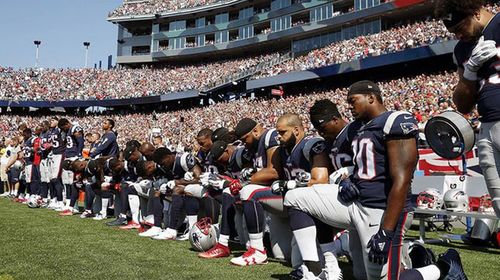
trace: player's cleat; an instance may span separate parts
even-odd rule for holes
[[[149,229],[143,232],[139,233],[139,236],[144,237],[153,237],[159,235],[162,231],[163,230],[159,227],[156,227],[154,226]]]
[[[68,208],[69,209],[66,209],[59,213],[59,216],[71,216],[79,212],[74,212],[78,210]]]
[[[80,215],[80,219],[81,217],[82,219],[94,217],[94,216],[90,210],[86,210]]]
[[[329,252],[325,253],[325,267],[323,270],[324,273],[327,277],[327,279],[334,280],[342,280],[343,278],[342,272],[338,264],[338,262],[332,252]]]
[[[302,264],[301,269],[303,273],[303,277],[300,279],[305,280],[325,280],[330,279],[326,274],[325,270],[321,270],[323,271],[317,276],[313,274],[315,273],[309,271],[307,267],[304,264],[303,266]],[[331,278],[334,279],[336,278]]]
[[[102,220],[107,219],[107,216],[103,215],[99,213],[95,215],[92,219],[97,221],[101,221]]]
[[[0,197],[6,197],[10,194],[7,192],[3,192],[5,193],[0,194]]]
[[[256,265],[267,264],[267,254],[265,250],[261,251],[252,247],[250,247],[242,256],[231,259],[230,263],[239,266],[245,266]]]
[[[185,241],[189,239],[189,231],[187,228],[186,231],[182,234],[177,236],[176,239],[178,241]]]
[[[198,254],[198,257],[207,259],[216,258],[222,258],[230,256],[231,251],[230,251],[229,247],[223,245],[219,243],[216,244],[216,245],[207,251]]]
[[[125,217],[118,217],[118,218],[112,221],[106,223],[107,226],[120,226],[127,225],[127,218]]]
[[[163,230],[161,233],[156,236],[153,237],[153,239],[158,240],[176,240],[177,236],[177,231],[172,229],[166,228],[168,229]]]
[[[142,226],[140,224],[133,221],[128,222],[126,225],[123,226],[120,226],[119,229],[127,230],[134,229],[138,229]]]
[[[468,279],[464,271],[459,253],[454,249],[448,249],[445,253],[440,255],[436,264],[440,268],[441,272],[443,278],[439,279],[448,280],[466,280]]]
[[[300,266],[299,268],[293,269],[289,274],[289,278],[291,278],[293,280],[299,280],[303,278],[303,274],[302,269]]]

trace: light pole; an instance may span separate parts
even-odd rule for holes
[[[39,46],[41,43],[41,41],[39,40],[35,40],[34,43],[36,47],[36,55],[35,68],[39,67],[38,66],[39,60]]]
[[[85,68],[87,68],[88,64],[88,51],[90,44],[90,42],[83,42],[83,46],[84,45],[86,49],[85,54]]]

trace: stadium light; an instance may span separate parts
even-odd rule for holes
[[[38,66],[39,60],[39,46],[41,43],[41,41],[39,40],[35,40],[34,43],[36,47],[36,53],[35,68],[39,67]]]
[[[85,55],[85,68],[87,68],[88,64],[88,51],[90,44],[90,42],[83,42],[84,47],[86,48]]]

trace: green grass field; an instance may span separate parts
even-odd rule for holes
[[[105,226],[103,222],[81,219],[77,216],[69,217],[60,217],[53,211],[45,209],[30,209],[25,205],[14,203],[6,199],[0,199],[0,279],[178,279],[286,279],[290,268],[281,262],[271,260],[267,265],[242,268],[229,265],[229,259],[205,260],[197,258],[196,253],[190,250],[189,242],[159,241],[138,237],[135,231],[125,231]],[[449,247],[457,248],[461,252],[465,269],[470,279],[499,279],[500,250],[468,247],[460,243],[453,243],[440,246],[431,246],[437,254],[443,252]],[[345,279],[351,279],[351,267],[344,261],[341,266],[345,272]],[[411,231],[409,236],[416,236],[416,231]],[[241,255],[242,250],[234,252]],[[436,236],[429,233],[429,237]]]

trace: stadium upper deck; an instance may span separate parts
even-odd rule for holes
[[[393,1],[375,0],[282,0],[228,1],[207,0],[201,1],[128,1],[109,16],[108,21],[118,24],[118,39],[117,62],[122,65],[132,65],[163,62],[189,63],[212,57],[229,58],[250,54],[257,55],[263,52],[276,51],[284,52],[297,50],[296,44],[305,45],[299,51],[308,51],[307,46],[313,44],[307,40],[324,34],[326,39],[324,45],[362,35],[378,33],[399,23],[429,16],[431,1],[425,0],[397,0]]]

